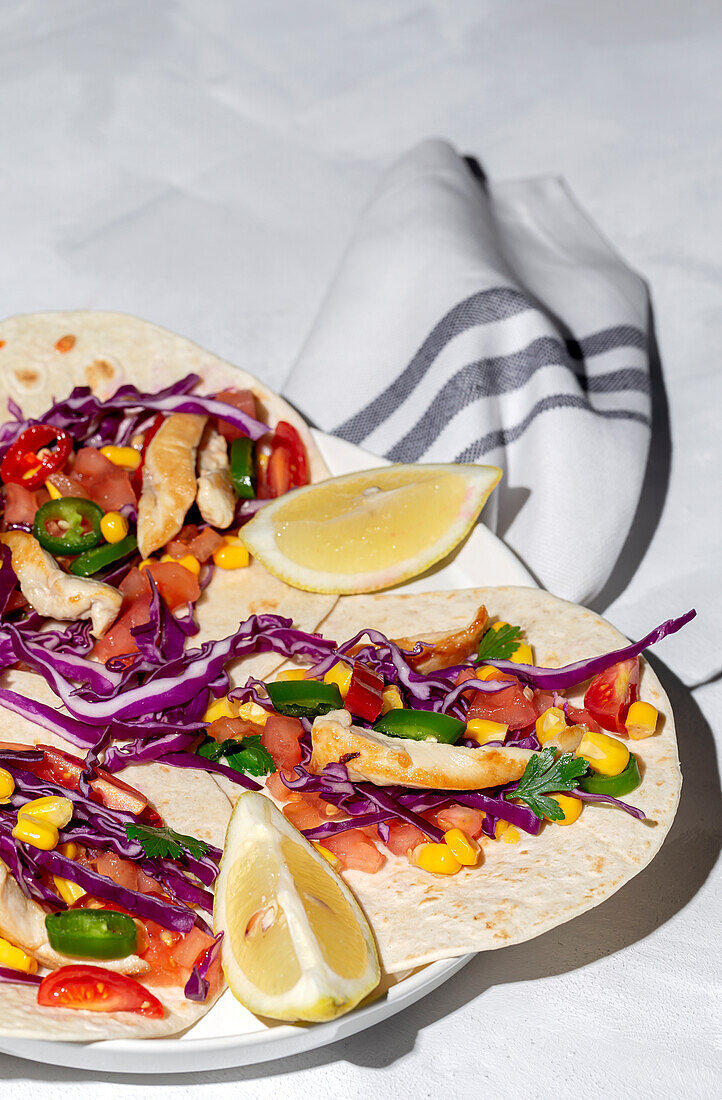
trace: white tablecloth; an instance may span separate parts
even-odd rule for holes
[[[719,789],[712,729],[722,714],[719,643],[722,609],[720,489],[720,254],[722,250],[719,79],[720,7],[705,0],[601,0],[597,4],[396,0],[305,0],[67,1],[5,0],[0,6],[0,274],[3,313],[81,307],[126,310],[175,329],[281,387],[364,200],[385,165],[415,141],[436,134],[477,155],[495,179],[558,173],[651,289],[661,362],[655,389],[655,437],[642,506],[622,561],[596,606],[629,634],[645,631],[645,603],[668,590],[672,614],[695,603],[706,624],[659,647],[660,670],[677,712],[685,783],[678,820],[661,853],[647,871],[592,914],[526,945],[477,958],[455,980],[391,1022],[340,1044],[283,1063],[158,1081],[152,1094],[159,1098],[204,1097],[378,1097],[610,1095],[708,1097],[720,1088],[718,898],[713,872]],[[61,1096],[112,1098],[147,1095],[147,1079],[102,1078],[1,1057],[0,1095],[22,1100]]]

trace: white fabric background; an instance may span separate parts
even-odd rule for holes
[[[200,1],[0,0],[0,279],[3,313],[58,308],[108,308],[133,312],[183,333],[281,387],[362,206],[384,167],[408,145],[436,134],[477,155],[493,179],[560,174],[609,239],[651,286],[664,385],[655,389],[656,432],[640,512],[622,560],[596,606],[629,634],[644,632],[650,606],[699,607],[697,624],[658,648],[661,673],[677,710],[685,784],[679,818],[660,856],[644,874],[596,911],[534,942],[474,960],[453,982],[390,1023],[330,1048],[279,1064],[155,1082],[155,1098],[274,1097],[291,1089],[296,1097],[381,1097],[611,1095],[709,1097],[719,1090],[719,878],[713,878],[720,793],[712,728],[721,724],[720,629],[722,610],[720,487],[720,256],[722,252],[719,47],[722,18],[715,0],[598,0],[597,4],[525,0],[304,0]],[[42,1097],[141,1097],[151,1082],[129,1077],[109,1080],[0,1057],[0,1095],[19,1100]]]

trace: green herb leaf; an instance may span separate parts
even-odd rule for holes
[[[138,841],[149,858],[169,858],[178,860],[185,851],[198,860],[207,853],[208,847],[206,843],[194,837],[178,833],[170,827],[153,827],[129,822],[125,827],[127,837]]]
[[[223,745],[210,738],[199,746],[196,751],[200,756],[218,762],[223,754]]]
[[[262,776],[276,771],[276,767],[271,756],[262,744],[260,735],[251,735],[244,738],[240,741],[227,741],[223,743],[222,750],[223,756],[229,766],[237,771],[254,776]]]
[[[589,766],[586,760],[566,753],[555,759],[555,749],[551,745],[530,758],[523,775],[516,789],[505,792],[504,796],[506,800],[514,799],[524,802],[538,818],[546,817],[554,821],[563,819],[564,814],[559,805],[553,798],[547,797],[548,793],[570,791],[577,787],[579,778],[587,773]]]
[[[490,628],[485,632],[480,641],[478,651],[478,660],[509,660],[521,643],[521,628],[506,624],[495,630]]]

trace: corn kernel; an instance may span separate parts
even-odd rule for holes
[[[15,782],[13,777],[10,772],[3,768],[0,768],[0,803],[4,803],[8,802],[15,789]]]
[[[340,869],[341,862],[339,858],[333,853],[322,845],[316,842],[312,842],[314,847],[332,867],[336,870]]]
[[[227,544],[218,548],[212,555],[214,563],[219,567],[223,569],[231,570],[248,567],[250,563],[250,559],[248,551],[245,546],[239,543],[238,545],[231,544]]]
[[[475,740],[479,745],[483,745],[490,741],[504,741],[508,728],[507,724],[485,719],[470,719],[466,725],[466,736],[471,739]]]
[[[636,701],[629,708],[625,723],[626,731],[629,737],[636,740],[652,736],[655,732],[658,720],[658,710],[652,704],[642,701]]]
[[[490,680],[502,680],[507,678],[507,674],[503,673],[492,665],[486,665],[476,672],[476,678],[483,681]]]
[[[510,827],[510,823],[505,820],[501,819],[496,822],[494,833],[495,839],[499,840]]]
[[[402,709],[404,705],[399,689],[394,685],[390,685],[383,689],[382,698],[382,716],[394,709]]]
[[[146,559],[142,559],[137,568],[141,571],[151,565],[155,563],[155,559],[151,558]]]
[[[78,845],[72,841],[70,842],[66,842],[58,846],[57,851],[62,855],[69,859],[74,860],[78,857],[80,850]]]
[[[536,719],[536,733],[539,741],[542,745],[553,738],[567,727],[566,717],[562,708],[558,707],[549,707]]]
[[[18,818],[30,817],[53,826],[57,829],[65,827],[72,818],[73,810],[73,805],[70,799],[59,796],[45,796],[33,800],[23,805],[18,811]]]
[[[300,681],[306,679],[306,669],[287,669],[278,673],[275,678],[276,682],[293,681]]]
[[[475,866],[478,861],[480,850],[479,845],[472,839],[468,838],[466,834],[459,828],[453,828],[444,833],[444,841],[451,850],[458,861],[463,866]]]
[[[551,796],[559,805],[564,814],[563,819],[555,820],[554,824],[566,826],[574,823],[580,817],[583,807],[583,803],[581,799],[575,798],[559,793],[553,793]]]
[[[574,755],[587,760],[593,771],[600,774],[612,776],[617,775],[624,771],[629,761],[629,751],[624,743],[606,734],[587,730]]]
[[[70,906],[76,902],[87,893],[81,886],[69,880],[58,876],[53,876],[53,880],[56,888],[61,898]]]
[[[51,850],[57,846],[59,839],[58,829],[53,825],[41,819],[28,816],[20,815],[15,826],[12,831],[12,836],[16,839],[43,850]]]
[[[519,643],[516,649],[511,655],[510,660],[515,663],[534,665],[534,658],[533,651],[530,645],[526,643]]]
[[[258,725],[265,726],[269,713],[265,708],[254,702],[251,701],[240,706],[238,712],[238,717],[254,723]]]
[[[435,874],[450,875],[458,873],[461,869],[461,864],[449,846],[443,843],[425,843],[414,847],[411,857],[414,864],[424,870]]]
[[[492,624],[489,628],[490,631],[497,632],[501,629],[509,626],[510,624],[504,621],[500,621]]]
[[[177,558],[165,553],[161,558],[161,562],[172,562],[181,565],[195,576],[199,576],[201,567],[199,560],[194,556],[190,554]]]
[[[101,532],[106,541],[111,544],[117,543],[123,540],[128,534],[129,527],[128,520],[121,513],[110,511],[103,516],[100,523]]]
[[[352,676],[352,669],[344,662],[336,662],[324,675],[324,682],[328,684],[337,684],[343,699],[348,692]]]
[[[139,451],[132,447],[127,446],[123,447],[109,445],[101,448],[100,452],[115,465],[133,471],[139,467],[141,460],[141,455]]]
[[[48,480],[45,483],[45,488],[50,496],[51,500],[61,499],[62,495],[58,489],[53,485],[53,483]]]
[[[38,969],[38,963],[34,958],[18,947],[3,938],[0,938],[0,965],[19,971],[30,974],[35,974]]]
[[[237,716],[238,708],[232,705],[226,695],[211,702],[207,708],[204,715],[203,720],[209,723],[224,717],[233,718]]]
[[[514,844],[518,843],[520,839],[520,835],[516,827],[512,825],[510,825],[504,832],[501,839],[504,843],[510,844]]]

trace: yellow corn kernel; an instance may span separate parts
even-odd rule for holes
[[[224,717],[233,718],[237,716],[238,710],[237,706],[234,708],[226,695],[210,703],[205,712],[203,720],[209,723]]]
[[[197,577],[200,573],[201,565],[198,559],[194,556],[190,554],[177,558],[165,553],[161,558],[161,562],[172,562],[181,565]]]
[[[333,853],[322,845],[316,842],[312,842],[315,848],[332,867],[336,870],[340,869],[341,862],[339,858]]]
[[[346,698],[352,677],[352,668],[344,662],[337,662],[326,672],[323,679],[326,684],[336,684],[339,688],[342,698]]]
[[[13,777],[10,772],[3,768],[0,768],[0,803],[4,803],[8,802],[15,789],[15,782]]]
[[[507,674],[501,672],[492,665],[486,665],[476,672],[476,678],[483,681],[490,680],[501,680],[505,678]]]
[[[551,796],[559,805],[564,814],[563,818],[552,823],[563,826],[572,824],[580,817],[583,807],[583,803],[581,799],[558,793],[553,793]]]
[[[60,796],[45,796],[33,800],[23,805],[18,811],[18,817],[30,817],[44,822],[58,829],[66,826],[72,817],[73,811],[73,805],[70,799]]]
[[[61,499],[62,495],[58,489],[53,485],[53,483],[48,480],[45,483],[45,488],[49,495],[52,500]]]
[[[101,448],[100,452],[115,465],[133,471],[139,467],[141,460],[141,455],[139,451],[132,447],[126,446],[122,447],[116,446],[108,445]]]
[[[128,520],[121,513],[110,511],[103,516],[100,522],[101,532],[106,541],[111,544],[117,543],[123,540],[128,534],[129,527]]]
[[[466,736],[471,739],[475,740],[479,745],[483,745],[490,741],[503,741],[508,730],[507,724],[484,719],[470,719],[466,725]]]
[[[496,822],[494,833],[495,839],[499,840],[510,827],[510,823],[502,819],[501,819]]]
[[[413,848],[412,859],[414,864],[427,872],[444,875],[450,875],[458,873],[462,865],[448,845],[444,843],[425,843]]]
[[[42,850],[51,850],[57,846],[59,839],[58,829],[53,825],[41,819],[30,816],[20,815],[15,826],[12,831],[12,836],[17,840],[22,841]]]
[[[530,645],[526,643],[519,643],[516,649],[511,655],[510,660],[515,663],[534,665],[534,658],[533,651]]]
[[[238,712],[238,717],[254,723],[258,725],[265,726],[269,713],[265,708],[254,702],[251,701],[240,706]]]
[[[652,704],[642,701],[636,701],[629,708],[625,723],[626,731],[629,737],[636,740],[652,736],[655,732],[658,720],[658,710]]]
[[[250,563],[250,559],[248,551],[245,546],[239,543],[237,545],[228,543],[218,548],[212,555],[215,565],[223,569],[232,570],[248,567]]]
[[[553,738],[567,727],[566,717],[562,708],[558,707],[549,707],[536,719],[536,733],[539,741],[542,745]]]
[[[280,672],[275,676],[275,681],[298,681],[305,680],[306,676],[306,669],[288,669]]]
[[[404,705],[399,689],[395,685],[391,685],[383,689],[382,698],[382,716],[394,709],[402,709]]]
[[[59,845],[57,851],[68,859],[75,860],[79,854],[80,849],[76,843],[72,842],[66,842]]]
[[[0,938],[0,966],[4,966],[19,971],[30,974],[35,974],[38,969],[38,964],[36,960],[20,948],[12,944],[3,938]]]
[[[453,854],[461,865],[466,866],[475,866],[478,861],[480,850],[479,845],[472,839],[468,838],[466,834],[459,828],[453,828],[444,833],[444,842],[451,850]]]
[[[155,559],[151,558],[146,559],[142,559],[137,568],[141,571],[151,565],[155,563]]]
[[[61,898],[70,906],[76,902],[87,893],[81,886],[69,880],[58,876],[53,876],[53,880],[56,888]]]
[[[490,631],[497,632],[501,629],[509,626],[509,623],[502,621],[494,623],[488,628]]]
[[[519,832],[515,826],[509,825],[502,835],[501,839],[504,843],[515,844],[519,842],[520,838]]]
[[[624,743],[606,734],[587,730],[574,755],[587,760],[593,771],[600,774],[612,776],[620,774],[626,767],[629,761],[629,751]]]

